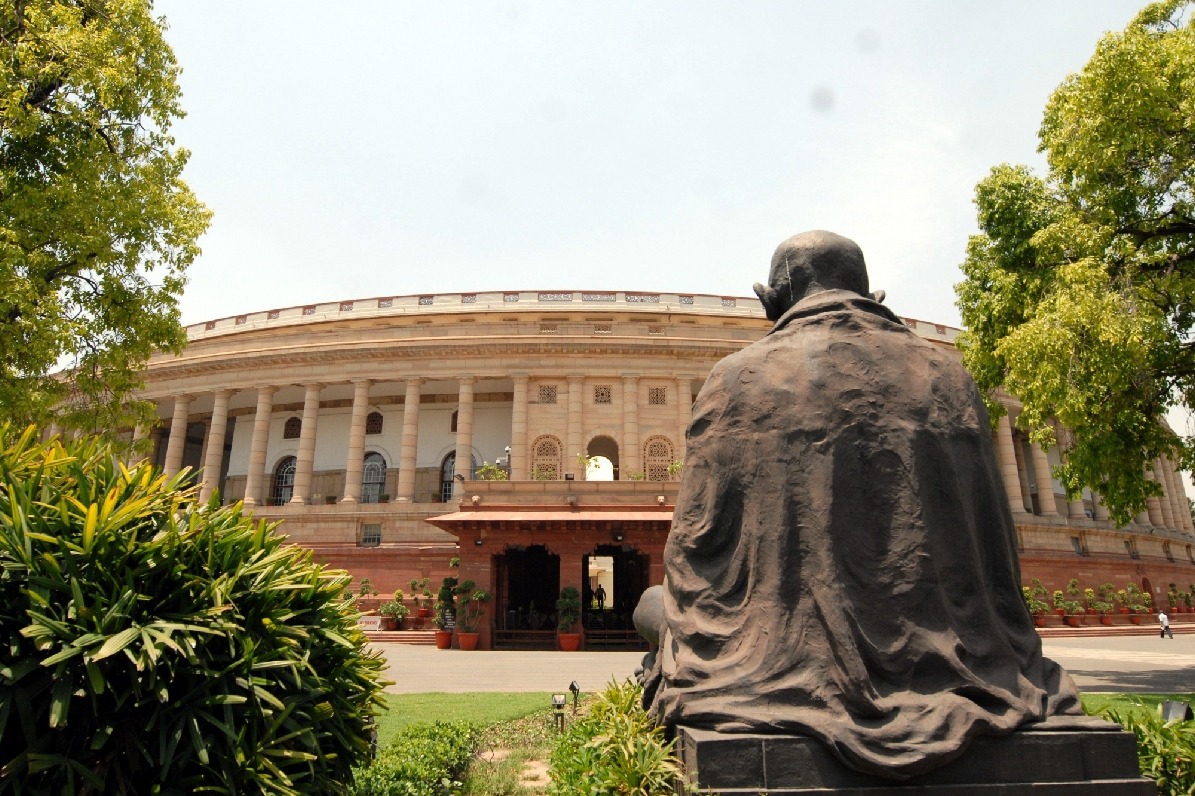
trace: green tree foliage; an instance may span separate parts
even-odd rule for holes
[[[1048,175],[1039,178],[1024,166],[1001,164],[976,186],[979,234],[970,239],[957,295],[966,331],[958,340],[966,364],[991,399],[1001,385],[1024,403],[1018,424],[1043,446],[1062,445],[1066,462],[1056,473],[1072,498],[1086,485],[1098,490],[1115,519],[1124,524],[1161,490],[1144,476],[1146,465],[1161,454],[1169,454],[1187,468],[1195,463],[1193,440],[1176,437],[1163,422],[1168,409],[1175,404],[1195,407],[1195,226],[1195,29],[1190,22],[1191,1],[1170,0],[1145,7],[1123,32],[1106,34],[1082,71],[1067,78],[1050,97],[1039,133],[1040,149],[1047,157]],[[1051,417],[1074,434],[1056,440]],[[993,398],[988,404],[994,418],[1005,411]]]
[[[194,489],[180,489],[182,476],[169,479],[145,463],[127,470],[102,442],[38,443],[32,430],[20,435],[0,424],[0,794],[256,793],[333,794],[347,790],[353,766],[368,760],[374,711],[380,705],[382,659],[367,648],[345,591],[350,576],[313,564],[311,552],[289,544],[272,527],[241,514],[241,507],[196,506]]]
[[[189,155],[168,134],[173,120],[180,117],[178,67],[147,0],[3,0],[0,4],[0,418],[19,423],[46,421],[54,406],[63,427],[102,431],[149,419],[149,406],[127,399],[141,383],[140,370],[154,350],[180,350],[185,341],[176,306],[186,268],[198,254],[197,239],[206,229],[210,215],[179,178]],[[65,366],[64,379],[46,375]]]

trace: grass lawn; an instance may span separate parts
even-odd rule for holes
[[[385,695],[389,709],[378,718],[379,744],[384,745],[394,738],[402,728],[412,723],[439,721],[466,721],[486,726],[521,718],[550,707],[551,693],[502,693],[480,692],[463,694],[456,693],[390,694]]]

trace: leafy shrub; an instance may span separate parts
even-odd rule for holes
[[[0,424],[0,793],[218,793],[343,794],[355,764],[370,755],[369,730],[380,695],[383,661],[367,645],[344,593],[350,577],[313,563],[311,552],[285,543],[272,527],[242,514],[241,507],[196,506],[196,490],[144,463],[127,470],[97,441],[37,442],[32,430],[20,435]]]
[[[594,701],[587,715],[574,723],[561,738],[550,756],[549,793],[558,796],[574,796],[578,794],[623,794],[639,796],[673,796],[675,784],[682,773],[673,755],[673,743],[665,740],[663,732],[645,713],[641,705],[641,687],[626,680],[622,685],[613,683]]]
[[[458,722],[409,725],[394,742],[383,749],[370,766],[356,770],[351,796],[442,796],[459,791],[460,782],[477,746],[480,731],[474,725]]]
[[[1187,796],[1195,792],[1195,721],[1163,721],[1157,713],[1137,711],[1133,712],[1111,709],[1105,712],[1109,719],[1121,725],[1136,735],[1139,762],[1142,775],[1154,780],[1158,786],[1160,796]]]

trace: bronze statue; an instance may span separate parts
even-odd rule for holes
[[[716,364],[694,404],[682,482],[666,551],[664,588],[649,592],[635,619],[660,646],[645,662],[645,703],[661,723],[734,733],[784,733],[814,736],[853,769],[898,780],[923,773],[957,757],[978,734],[1004,734],[1053,715],[1082,713],[1071,677],[1041,653],[1041,643],[1022,600],[1014,527],[993,449],[989,420],[977,390],[953,350],[918,337],[870,293],[862,251],[851,240],[820,230],[789,238],[775,251],[768,284],[754,286],[774,327],[766,337]]]

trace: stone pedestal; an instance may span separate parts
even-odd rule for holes
[[[927,774],[903,781],[890,780],[858,772],[843,765],[820,741],[803,735],[728,734],[679,726],[677,748],[688,779],[707,793],[723,796],[796,796],[800,794],[837,794],[841,796],[989,796],[1082,796],[1104,794],[1119,796],[1156,796],[1155,783],[1139,776],[1135,737],[1117,725],[1094,717],[1055,718],[1003,737],[986,736],[975,738],[961,757]]]

